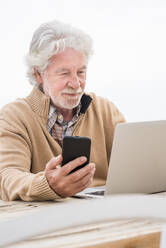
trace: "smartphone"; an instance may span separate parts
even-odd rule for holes
[[[66,136],[63,138],[62,151],[63,160],[62,162],[62,166],[71,161],[81,156],[85,156],[87,159],[87,161],[83,164],[77,167],[69,173],[72,173],[77,170],[78,170],[83,167],[89,163],[90,156],[91,140],[90,138],[81,136]]]

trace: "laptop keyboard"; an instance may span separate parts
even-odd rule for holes
[[[104,194],[105,190],[99,190],[97,191],[86,193],[88,195],[97,195],[104,196]]]

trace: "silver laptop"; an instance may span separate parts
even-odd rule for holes
[[[101,187],[89,188],[76,195],[91,197],[102,197],[102,195],[118,194],[141,193],[156,193],[166,191],[166,121],[153,121],[149,122],[123,123],[116,126],[111,155],[107,179],[106,186]]]

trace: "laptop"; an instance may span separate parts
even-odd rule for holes
[[[157,193],[161,192],[166,191],[166,120],[162,121],[153,121],[130,123],[121,123],[116,126],[115,131],[112,149],[109,166],[107,178],[105,186],[100,187],[89,188],[77,194],[76,196],[81,197],[90,197],[94,198],[114,194],[131,194],[142,193],[148,194]]]

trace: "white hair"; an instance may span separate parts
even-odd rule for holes
[[[85,34],[84,32],[65,23],[60,22],[55,20],[55,21],[50,22],[42,24],[34,33],[30,46],[28,55],[26,57],[26,63],[28,67],[27,75],[31,84],[38,85],[34,72],[35,67],[39,72],[44,72],[48,65],[52,56],[59,53],[63,51],[67,48],[73,48],[81,52],[86,55],[87,61],[93,52],[92,47],[92,40],[89,35]]]

